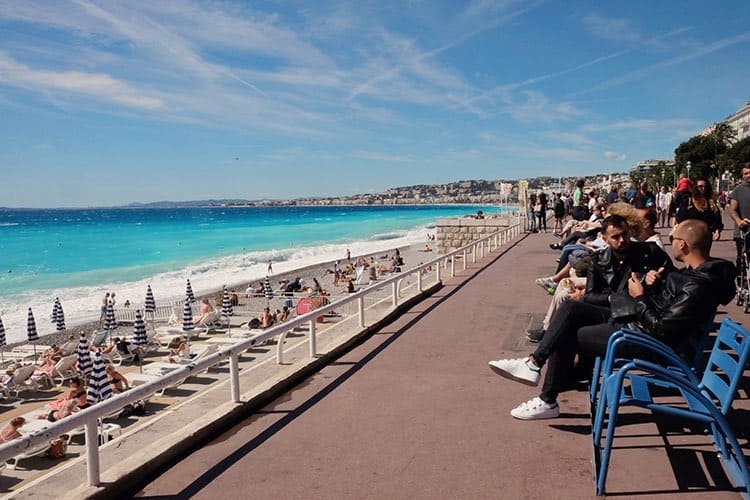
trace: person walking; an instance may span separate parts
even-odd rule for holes
[[[539,205],[540,209],[538,215],[539,218],[538,225],[540,232],[547,233],[546,219],[548,207],[548,201],[546,193],[540,191],[539,198]]]
[[[273,260],[269,260],[268,262],[267,269],[267,274],[269,275],[273,274],[272,261]]]

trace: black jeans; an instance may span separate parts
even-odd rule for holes
[[[542,365],[547,365],[542,391],[540,396],[544,401],[551,403],[555,402],[558,394],[569,382],[573,369],[573,364],[576,354],[579,350],[578,337],[579,331],[583,331],[596,338],[603,337],[606,349],[606,338],[618,328],[610,322],[610,311],[608,307],[592,305],[576,301],[567,301],[562,303],[551,319],[549,327],[539,345],[532,355],[535,361]]]

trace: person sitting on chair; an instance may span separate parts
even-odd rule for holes
[[[548,365],[541,394],[511,410],[511,416],[524,420],[552,418],[559,416],[557,397],[571,377],[574,360],[577,354],[588,358],[605,355],[608,337],[625,325],[653,336],[672,348],[682,359],[692,359],[708,322],[720,304],[729,304],[736,292],[734,281],[735,267],[729,261],[710,257],[712,235],[707,224],[701,220],[689,219],[677,225],[670,237],[674,259],[686,265],[683,269],[671,271],[664,267],[653,269],[641,275],[631,271],[627,281],[627,290],[613,291],[609,296],[607,312],[598,323],[591,320],[596,314],[568,307],[575,302],[564,302],[554,315],[547,331],[538,348],[527,358],[490,361],[490,367],[499,375],[532,386],[539,385],[541,367]],[[637,355],[636,351],[627,354]]]

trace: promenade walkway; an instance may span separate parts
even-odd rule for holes
[[[528,235],[512,246],[477,263],[454,279],[445,279],[444,287],[333,363],[155,478],[149,478],[137,496],[217,498],[248,496],[255,498],[594,498],[588,402],[584,388],[562,394],[560,419],[524,422],[509,417],[510,408],[536,395],[538,390],[502,379],[488,369],[487,360],[525,355],[533,350],[524,335],[532,313],[540,321],[550,296],[534,284],[534,278],[551,273],[556,255],[547,246],[556,239],[550,234]],[[608,483],[609,495],[644,498],[678,498],[690,492],[701,498],[736,498],[704,436],[670,436],[671,422],[641,418],[635,412],[617,432],[622,437],[613,455]],[[750,403],[746,382],[736,401],[733,420],[744,447],[748,442]],[[716,242],[714,255],[732,258],[734,251],[732,241]],[[719,321],[725,314],[746,324],[746,316],[733,304],[720,310]]]

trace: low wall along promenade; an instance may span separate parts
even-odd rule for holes
[[[478,219],[471,217],[438,219],[436,225],[436,241],[437,251],[442,254],[448,253],[457,249],[465,246],[487,235],[498,232],[509,227],[515,218],[508,215],[503,216],[483,219]]]

